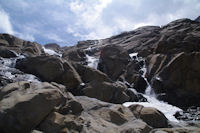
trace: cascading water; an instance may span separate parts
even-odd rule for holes
[[[147,69],[145,63],[145,59],[141,57],[138,57],[138,53],[133,53],[128,55],[130,56],[132,60],[136,60],[138,62],[143,62],[143,65],[141,69],[139,70],[142,72],[142,76],[146,82],[147,83],[147,87],[145,91],[146,96],[147,95],[151,95],[155,96],[155,94],[146,77],[145,78],[147,71]]]
[[[17,59],[19,59],[26,58],[22,55],[20,55],[16,53],[16,56],[18,57],[12,58],[0,58],[0,76],[5,79],[10,80],[13,82],[22,81],[23,81],[40,82],[39,78],[38,78],[35,76],[31,74],[28,74],[24,73],[17,69],[15,67]],[[50,55],[53,55],[61,57],[63,55],[61,54],[60,54],[54,51],[55,50],[48,49],[44,47],[43,48],[44,52]]]
[[[180,108],[173,106],[165,102],[161,101],[160,101],[156,98],[156,94],[154,93],[153,89],[149,83],[145,76],[147,71],[146,65],[145,65],[145,61],[142,57],[138,57],[138,54],[136,53],[131,53],[130,56],[132,59],[133,60],[135,60],[139,62],[142,61],[144,62],[143,65],[143,67],[139,70],[142,71],[142,76],[145,80],[147,83],[147,87],[145,93],[146,94],[142,94],[147,100],[149,102],[127,102],[123,104],[123,105],[127,107],[133,104],[139,104],[144,106],[145,107],[152,107],[156,108],[162,112],[164,113],[164,114],[168,119],[169,120],[174,122],[178,122],[178,121],[173,115],[178,111],[183,111]],[[137,93],[135,89],[132,88],[133,91]]]
[[[92,56],[86,55],[88,66],[92,68],[97,69],[99,61],[99,58],[98,58],[94,56]]]
[[[62,57],[62,54],[58,53],[51,49],[48,49],[44,47],[42,47],[45,53],[49,54],[50,55],[55,55],[61,57]]]
[[[97,69],[99,61],[99,57],[97,56],[86,54],[86,57],[87,65],[92,68]],[[100,42],[101,41],[95,41],[95,43],[91,46],[90,46],[87,48],[83,50],[87,52],[92,52],[92,51],[97,49],[96,46],[98,46]]]
[[[15,68],[16,63],[17,59],[20,59],[25,58],[25,57],[21,55],[17,55],[17,57],[13,58],[0,58],[0,76],[6,79],[11,80],[14,82],[21,81],[27,81],[36,82],[40,82],[38,78],[35,76],[30,74],[26,74]]]

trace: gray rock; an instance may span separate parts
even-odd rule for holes
[[[1,105],[0,112],[0,131],[6,133],[16,132],[15,133],[29,132],[34,128],[53,110],[55,106],[59,105],[61,102],[63,97],[59,89],[47,83],[38,83],[36,84],[28,82],[18,82],[10,84],[0,89],[0,107]]]
[[[125,68],[128,63],[130,58],[127,52],[127,51],[124,50],[123,47],[118,46],[114,45],[110,45],[105,47],[101,50],[101,52],[100,61],[98,65],[98,69],[105,73],[113,80],[117,80],[124,71]]]
[[[37,56],[43,54],[44,52],[42,48],[42,46],[35,42],[25,41],[14,36],[7,34],[0,34],[0,46],[1,46],[10,50],[14,51],[19,54],[22,54],[28,56]]]
[[[77,94],[79,90],[80,84],[82,83],[81,79],[79,75],[76,71],[68,61],[65,61],[60,58],[51,56],[38,56],[36,57],[30,57],[17,61],[16,68],[17,68],[26,73],[29,73],[35,75],[41,79],[43,81],[52,82],[56,82],[65,85],[67,89],[69,89],[73,94]]]
[[[163,113],[156,109],[157,108],[147,107],[143,107],[145,106],[134,104],[136,105],[133,105],[129,106],[129,108],[137,117],[138,118],[142,119],[145,122],[149,125],[154,128],[158,128],[167,127],[168,125],[168,120]]]
[[[165,93],[166,95],[164,99],[163,99],[172,104],[181,107],[188,107],[193,105],[196,106],[200,106],[200,102],[195,102],[200,100],[199,94],[200,96],[200,89],[199,91],[200,81],[200,76],[199,78],[200,72],[200,63],[199,61],[200,57],[200,53],[198,52],[194,52],[192,53],[181,53],[179,54],[175,57],[158,73],[157,77],[161,78],[160,79],[156,78],[153,79],[153,87],[157,93]]]
[[[39,126],[40,130],[45,132],[46,133],[52,133],[63,132],[68,133],[72,132],[87,133],[94,132],[92,133],[97,133],[101,132],[106,133],[114,132],[119,133],[135,132],[146,133],[150,132],[151,128],[146,123],[141,120],[136,119],[134,115],[128,108],[124,107],[121,105],[116,105],[100,101],[96,99],[83,96],[78,96],[80,97],[76,97],[76,100],[80,102],[84,109],[80,115],[76,115],[70,114],[63,115],[56,112],[51,113]]]

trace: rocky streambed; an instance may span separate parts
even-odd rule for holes
[[[78,132],[87,133],[91,132],[114,133],[128,133],[193,132],[200,132],[199,116],[200,98],[200,37],[200,22],[188,19],[180,19],[161,27],[151,26],[142,27],[133,31],[127,32],[108,38],[100,40],[79,41],[77,45],[69,47],[61,47],[54,43],[43,46],[34,42],[25,41],[11,35],[5,34],[0,34],[0,133],[27,133],[31,132],[58,133]]]

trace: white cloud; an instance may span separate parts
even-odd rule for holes
[[[120,32],[132,30],[142,26],[151,25],[164,25],[176,19],[195,16],[198,13],[194,13],[199,9],[195,7],[197,7],[200,2],[197,0],[172,0],[166,1],[148,0],[150,1],[142,0],[99,0],[95,1],[89,0],[77,0],[69,3],[69,6],[72,13],[74,13],[74,22],[68,25],[67,31],[77,37],[81,37],[83,39],[94,39],[105,38],[111,36]],[[190,10],[196,8],[195,12]]]
[[[183,18],[188,18],[195,19],[199,15],[200,9],[200,0],[164,0],[160,1],[156,0],[46,0],[38,1],[16,0],[12,0],[6,1],[0,0],[0,4],[6,11],[0,9],[0,19],[5,20],[0,22],[0,31],[6,31],[12,34],[13,33],[24,39],[40,41],[38,42],[42,43],[46,43],[51,41],[62,42],[68,42],[68,44],[75,44],[77,40],[94,39],[106,38],[124,31],[128,31],[132,30],[141,26],[152,25],[164,25],[176,19]],[[13,18],[8,17],[10,14]],[[10,20],[10,18],[12,21],[12,26]],[[14,33],[13,28],[15,31]]]
[[[28,24],[22,24],[24,25],[20,24],[15,23],[15,24],[18,28],[19,26],[21,31],[20,32],[16,31],[15,30],[14,35],[22,39],[30,41],[36,41],[35,37],[34,36],[35,34],[39,34],[41,31],[35,29],[38,29],[38,25],[36,24],[30,24],[32,23]]]
[[[0,24],[0,32],[12,34],[14,33],[10,20],[10,18],[8,14],[9,13],[7,13],[2,9],[0,7],[0,21],[1,19]]]
[[[57,35],[53,33],[48,33],[50,34],[46,34],[42,35],[44,36],[50,40],[51,40],[62,43],[64,42],[66,42]]]
[[[76,22],[72,25],[68,26],[68,31],[72,33],[77,36],[77,35],[81,37],[83,39],[96,39],[100,38],[105,37],[108,35],[114,34],[113,33],[110,27],[106,26],[103,21],[101,17],[104,8],[106,8],[108,4],[109,4],[113,1],[111,0],[98,0],[94,2],[90,0],[88,1],[82,1],[78,0],[80,1],[71,2],[70,4],[70,8],[72,12],[76,15]],[[87,31],[83,33],[82,34],[80,30],[82,26],[83,30],[85,30]]]
[[[17,32],[15,32],[15,35],[22,39],[30,41],[35,41],[35,40],[34,36],[30,34],[26,34]]]

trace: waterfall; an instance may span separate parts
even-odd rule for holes
[[[86,55],[86,61],[88,66],[92,68],[97,69],[99,61],[99,56],[96,56],[92,55],[94,56],[87,54]],[[97,49],[96,45],[97,46],[98,46],[100,42],[100,40],[99,42],[98,40],[94,42],[94,44],[83,50],[87,52],[85,53],[90,52],[94,52],[92,51]]]
[[[141,69],[139,70],[142,72],[142,76],[146,82],[147,83],[147,87],[145,91],[146,96],[147,95],[150,95],[155,96],[155,94],[151,86],[146,77],[147,70],[145,62],[145,59],[141,57],[138,57],[138,53],[132,53],[128,55],[132,58],[131,59],[138,61],[139,62],[141,62],[142,60],[143,64],[143,65]]]
[[[94,56],[92,56],[86,55],[88,66],[92,68],[97,69],[99,61],[99,58],[98,58]]]
[[[179,122],[173,115],[178,111],[182,111],[181,109],[175,106],[174,106],[162,101],[160,101],[156,98],[156,94],[154,93],[153,89],[148,81],[145,76],[147,72],[147,69],[145,63],[145,59],[141,57],[138,57],[138,53],[132,53],[129,55],[133,61],[134,60],[141,62],[139,61],[143,61],[144,62],[142,68],[139,70],[142,71],[142,76],[147,83],[147,87],[145,91],[145,94],[141,94],[147,99],[148,102],[127,102],[123,104],[123,105],[127,107],[133,104],[139,104],[144,106],[145,107],[152,107],[156,108],[164,114],[168,119],[169,120],[175,122]],[[131,89],[135,92],[137,91],[133,88]]]

